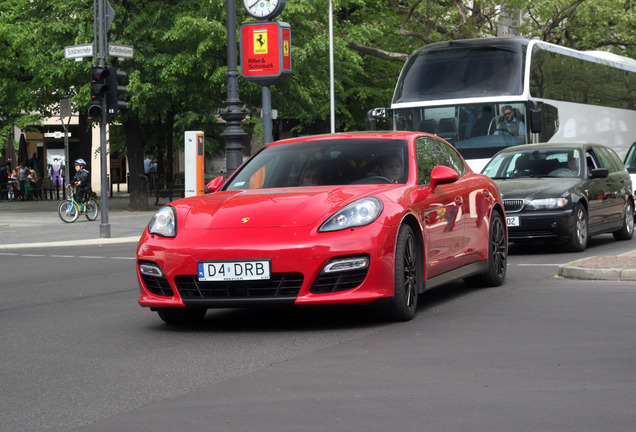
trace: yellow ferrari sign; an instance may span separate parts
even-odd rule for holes
[[[267,54],[268,52],[267,30],[255,30],[253,33],[253,40],[254,54]]]

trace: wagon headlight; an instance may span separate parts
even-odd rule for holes
[[[364,226],[369,224],[378,218],[383,208],[382,203],[379,199],[372,197],[367,197],[354,202],[345,207],[337,212],[324,222],[318,231],[321,232],[328,232],[341,230],[356,227]]]
[[[170,206],[165,206],[155,213],[148,226],[148,229],[151,234],[156,234],[165,237],[176,237],[176,217],[174,208]]]
[[[530,201],[526,207],[527,210],[550,210],[557,209],[565,207],[568,203],[568,198],[546,198],[544,199],[537,199]]]

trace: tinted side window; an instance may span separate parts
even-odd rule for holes
[[[603,167],[608,168],[610,173],[617,172],[623,170],[617,164],[615,160],[611,156],[611,155],[607,149],[600,147],[595,149],[600,159]]]
[[[443,165],[452,168],[462,176],[465,170],[463,161],[455,149],[448,145],[436,139],[425,137],[417,139],[415,146],[418,170],[418,182],[421,186],[430,184],[430,178],[433,168],[438,165]]]
[[[616,167],[617,171],[621,171],[625,170],[625,167],[622,160],[620,159],[614,150],[610,149],[607,150],[611,159]]]
[[[625,165],[627,169],[630,173],[636,173],[636,146],[632,145],[625,160]]]
[[[533,97],[626,109],[634,109],[633,89],[636,84],[636,73],[617,67],[613,67],[602,61],[594,62],[548,50],[536,45],[533,49],[530,76],[530,92]]]

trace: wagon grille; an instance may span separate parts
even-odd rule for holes
[[[519,199],[513,199],[515,200],[509,199],[511,200],[503,200],[505,210],[507,213],[514,212],[518,212],[523,208],[524,202],[523,200]]]
[[[270,280],[230,281],[199,281],[196,276],[179,276],[175,278],[175,283],[180,294],[184,301],[202,299],[246,299],[285,298],[294,298],[298,295],[304,279],[302,274],[298,273],[286,273],[282,274],[272,274]]]

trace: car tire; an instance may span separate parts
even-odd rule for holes
[[[567,244],[568,249],[575,252],[581,252],[585,250],[588,240],[588,218],[587,213],[584,207],[581,203],[578,203],[575,208],[573,214],[574,219],[572,236]]]
[[[390,321],[408,321],[414,318],[416,312],[419,294],[423,282],[421,261],[422,251],[410,226],[406,225],[402,225],[399,231],[396,244],[394,275],[394,296],[390,304],[385,308],[384,313],[385,318]]]
[[[634,210],[633,203],[628,199],[625,204],[623,221],[623,225],[621,229],[614,232],[613,233],[615,240],[628,240],[632,239],[634,232]]]
[[[488,269],[483,273],[466,278],[465,281],[468,285],[478,287],[493,287],[502,285],[505,279],[507,267],[508,244],[506,227],[503,218],[499,212],[493,211],[490,222],[489,233],[488,260]]]
[[[202,321],[207,311],[205,308],[159,308],[157,312],[159,316],[164,322],[168,324],[183,325],[194,324]]]

